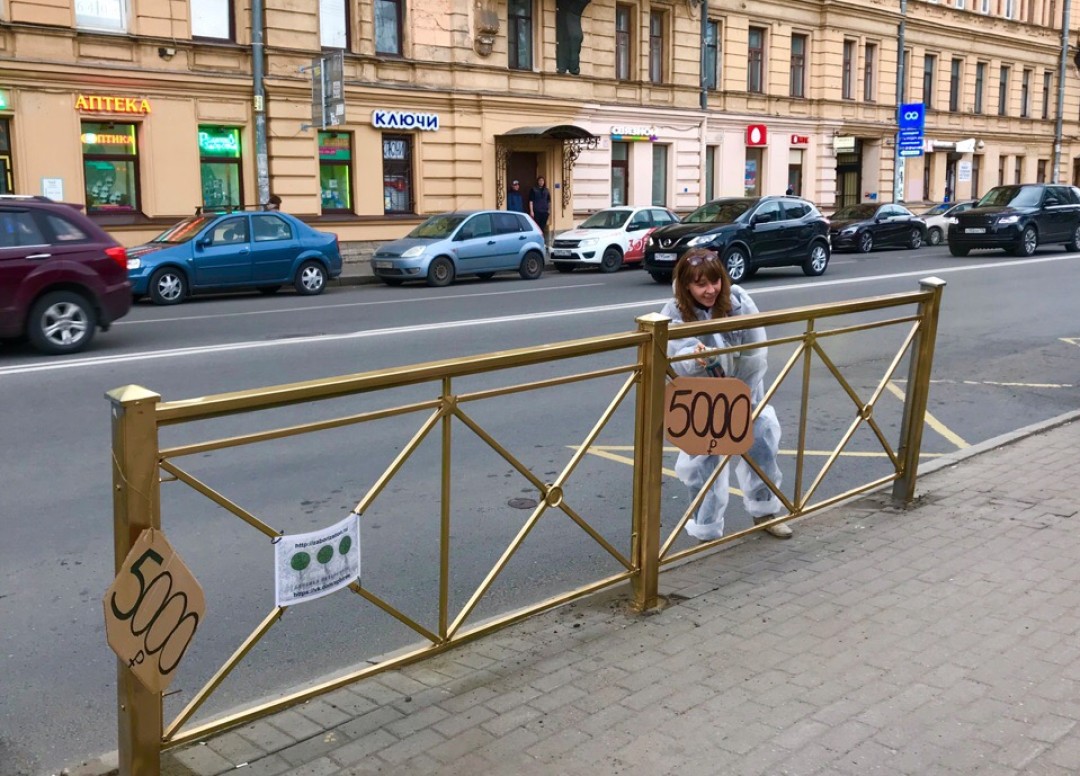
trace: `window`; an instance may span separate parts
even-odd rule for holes
[[[1022,183],[1023,169],[1023,157],[1018,156],[1015,158],[1014,171],[1014,182],[1018,184]]]
[[[351,134],[342,132],[318,132],[319,173],[321,197],[321,207],[323,212],[352,212],[353,208],[351,188]]]
[[[248,242],[248,217],[234,217],[225,219],[215,224],[211,231],[211,239],[214,245],[229,244],[235,244]]]
[[[876,64],[877,44],[868,43],[865,45],[864,60],[864,93],[863,97],[865,102],[874,102],[876,94]]]
[[[747,147],[744,171],[744,195],[748,197],[756,197],[761,195],[761,186],[763,155],[763,149],[759,147]]]
[[[1052,71],[1045,71],[1043,81],[1042,108],[1042,112],[1041,116],[1043,120],[1050,118],[1050,105],[1053,77]]]
[[[533,0],[508,0],[508,67],[517,70],[531,70],[533,66]]]
[[[664,83],[664,12],[651,11],[649,17],[649,78],[652,83]]]
[[[649,211],[652,225],[657,227],[679,222],[678,219],[671,215],[668,211],[661,209],[650,209]]]
[[[747,90],[752,93],[764,93],[764,60],[765,32],[764,28],[750,27],[748,35],[748,63]]]
[[[46,220],[57,242],[86,242],[90,241],[90,236],[80,228],[65,218],[60,217],[53,214],[46,214]]]
[[[415,213],[415,205],[413,197],[413,179],[412,154],[413,138],[407,135],[382,135],[383,151],[384,213]]]
[[[1016,0],[1004,0],[1004,17],[1008,19],[1013,19],[1016,12]]]
[[[45,245],[46,241],[39,228],[32,212],[25,211],[0,211],[0,248],[11,248],[34,245]]]
[[[974,112],[977,114],[982,114],[984,109],[983,104],[987,64],[983,62],[976,63],[975,89],[974,94]]]
[[[616,18],[615,41],[616,46],[615,77],[619,80],[631,80],[632,44],[631,23],[633,10],[631,6],[625,5],[616,5]]]
[[[704,194],[705,201],[709,201],[716,197],[715,186],[715,178],[716,156],[717,146],[710,145],[706,146],[705,165],[705,190]]]
[[[98,30],[118,32],[127,32],[127,21],[128,13],[127,0],[75,0],[75,6],[76,26],[82,29]]]
[[[1010,68],[1003,64],[1000,69],[999,78],[999,89],[998,116],[1007,116],[1008,92],[1008,85],[1010,73]]]
[[[1048,163],[1048,161],[1044,159],[1039,159],[1037,162],[1037,172],[1036,183],[1046,183],[1046,174]]]
[[[986,14],[990,14],[990,4],[991,0],[981,0],[980,9],[981,13]]]
[[[515,234],[528,230],[523,228],[522,224],[514,213],[495,213],[493,217],[495,229],[498,234]]]
[[[651,205],[666,206],[667,202],[668,164],[668,145],[653,144],[652,149],[652,196]]]
[[[981,155],[974,155],[972,159],[971,186],[971,196],[978,199],[981,190],[980,185],[981,159]]]
[[[199,125],[197,138],[199,148],[203,206],[211,208],[217,208],[243,205],[243,195],[241,165],[240,129]]]
[[[962,10],[966,9],[966,0],[955,0],[955,8]]]
[[[0,118],[0,194],[9,194],[14,192],[12,161],[12,155],[10,137],[10,120],[5,118]]]
[[[234,29],[232,17],[230,0],[191,0],[190,4],[191,24],[191,34],[193,38],[204,38],[230,41],[234,39]]]
[[[457,240],[463,240],[488,237],[494,234],[494,226],[492,221],[491,214],[483,213],[475,216],[465,223],[456,237]]]
[[[321,47],[331,49],[347,49],[349,41],[348,30],[348,4],[340,0],[318,0],[319,14],[320,42]]]
[[[935,79],[936,55],[925,55],[924,60],[923,89],[923,102],[927,110],[933,108],[933,102]]]
[[[709,20],[706,26],[706,38],[704,48],[704,88],[711,90],[716,90],[720,82],[722,49],[720,39],[721,22],[714,20]]]
[[[802,218],[810,213],[810,207],[806,202],[790,201],[784,201],[783,205],[784,213],[783,220],[797,220]]]
[[[138,161],[136,135],[136,125],[132,123],[109,123],[83,122],[81,139],[84,169],[85,195],[88,213],[134,212],[139,209],[138,172]]]
[[[628,170],[629,144],[625,142],[612,142],[611,181],[611,202],[612,206],[626,205],[628,200]]]
[[[374,0],[375,54],[385,54],[398,56],[402,55],[402,32],[403,0]]]
[[[1030,100],[1031,82],[1032,70],[1025,69],[1022,73],[1021,95],[1020,116],[1023,118],[1030,118]]]
[[[960,104],[962,77],[962,59],[954,58],[951,62],[949,108],[950,112],[956,112],[960,110]]]
[[[998,174],[998,185],[1005,185],[1005,171],[1007,156],[1003,155],[999,157]]]
[[[263,242],[292,239],[292,228],[284,219],[277,215],[271,214],[255,214],[251,216],[253,238],[255,242]]]
[[[790,96],[798,98],[805,97],[805,81],[807,46],[808,36],[801,34],[792,34],[791,39],[790,84]]]
[[[788,176],[788,187],[793,194],[801,196],[803,187],[803,171],[804,153],[802,149],[793,149],[789,149]]]
[[[854,98],[854,63],[856,48],[856,42],[851,40],[845,40],[843,44],[842,95],[842,99],[850,100]]]

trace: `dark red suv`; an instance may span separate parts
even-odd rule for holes
[[[133,298],[127,270],[127,256],[124,248],[74,206],[55,202],[45,197],[0,196],[0,339],[26,338],[40,351],[51,354],[73,353],[82,349],[92,340],[97,328],[107,330],[111,323],[129,312]]]

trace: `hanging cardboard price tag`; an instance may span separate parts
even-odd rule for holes
[[[142,532],[130,551],[103,600],[107,639],[110,646],[148,688],[155,692],[163,692],[172,680],[174,672],[190,643],[205,612],[205,598],[200,585],[160,530],[148,529]]]
[[[688,454],[739,455],[748,451],[753,444],[751,396],[749,386],[743,381],[733,378],[699,377],[677,377],[666,385],[664,426],[666,439]]]

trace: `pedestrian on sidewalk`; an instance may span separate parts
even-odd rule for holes
[[[520,182],[517,180],[513,180],[510,189],[507,194],[507,204],[506,208],[508,211],[526,213],[528,212],[525,205],[523,196],[520,190]]]
[[[546,185],[546,180],[544,176],[539,176],[534,187],[529,191],[528,202],[529,214],[537,224],[546,239],[548,218],[550,213],[551,195]]]
[[[692,249],[682,256],[674,269],[673,300],[666,303],[662,311],[675,324],[734,316],[755,314],[759,311],[750,296],[739,285],[732,285],[719,255],[710,249]],[[700,377],[710,376],[738,378],[749,386],[752,405],[755,411],[764,397],[764,378],[767,367],[767,348],[756,349],[675,362],[671,366],[680,375]],[[724,518],[729,496],[729,464],[719,474],[691,520],[684,527],[691,536],[703,542],[719,538],[724,534]],[[776,462],[781,432],[774,408],[766,404],[753,424],[753,445],[747,454],[778,488],[781,483],[781,473]],[[756,524],[766,522],[782,510],[782,503],[741,456],[735,463],[736,478],[743,493],[744,505]],[[668,347],[669,357],[761,342],[767,338],[763,326],[729,332],[670,339]],[[691,455],[680,451],[675,468],[678,478],[689,487],[691,498],[695,497],[724,457],[715,455]],[[776,538],[790,538],[793,530],[785,524],[778,524],[764,529]]]

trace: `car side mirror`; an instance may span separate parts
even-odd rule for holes
[[[213,242],[211,237],[203,237],[196,240],[195,245],[197,249],[204,249],[211,246]]]

